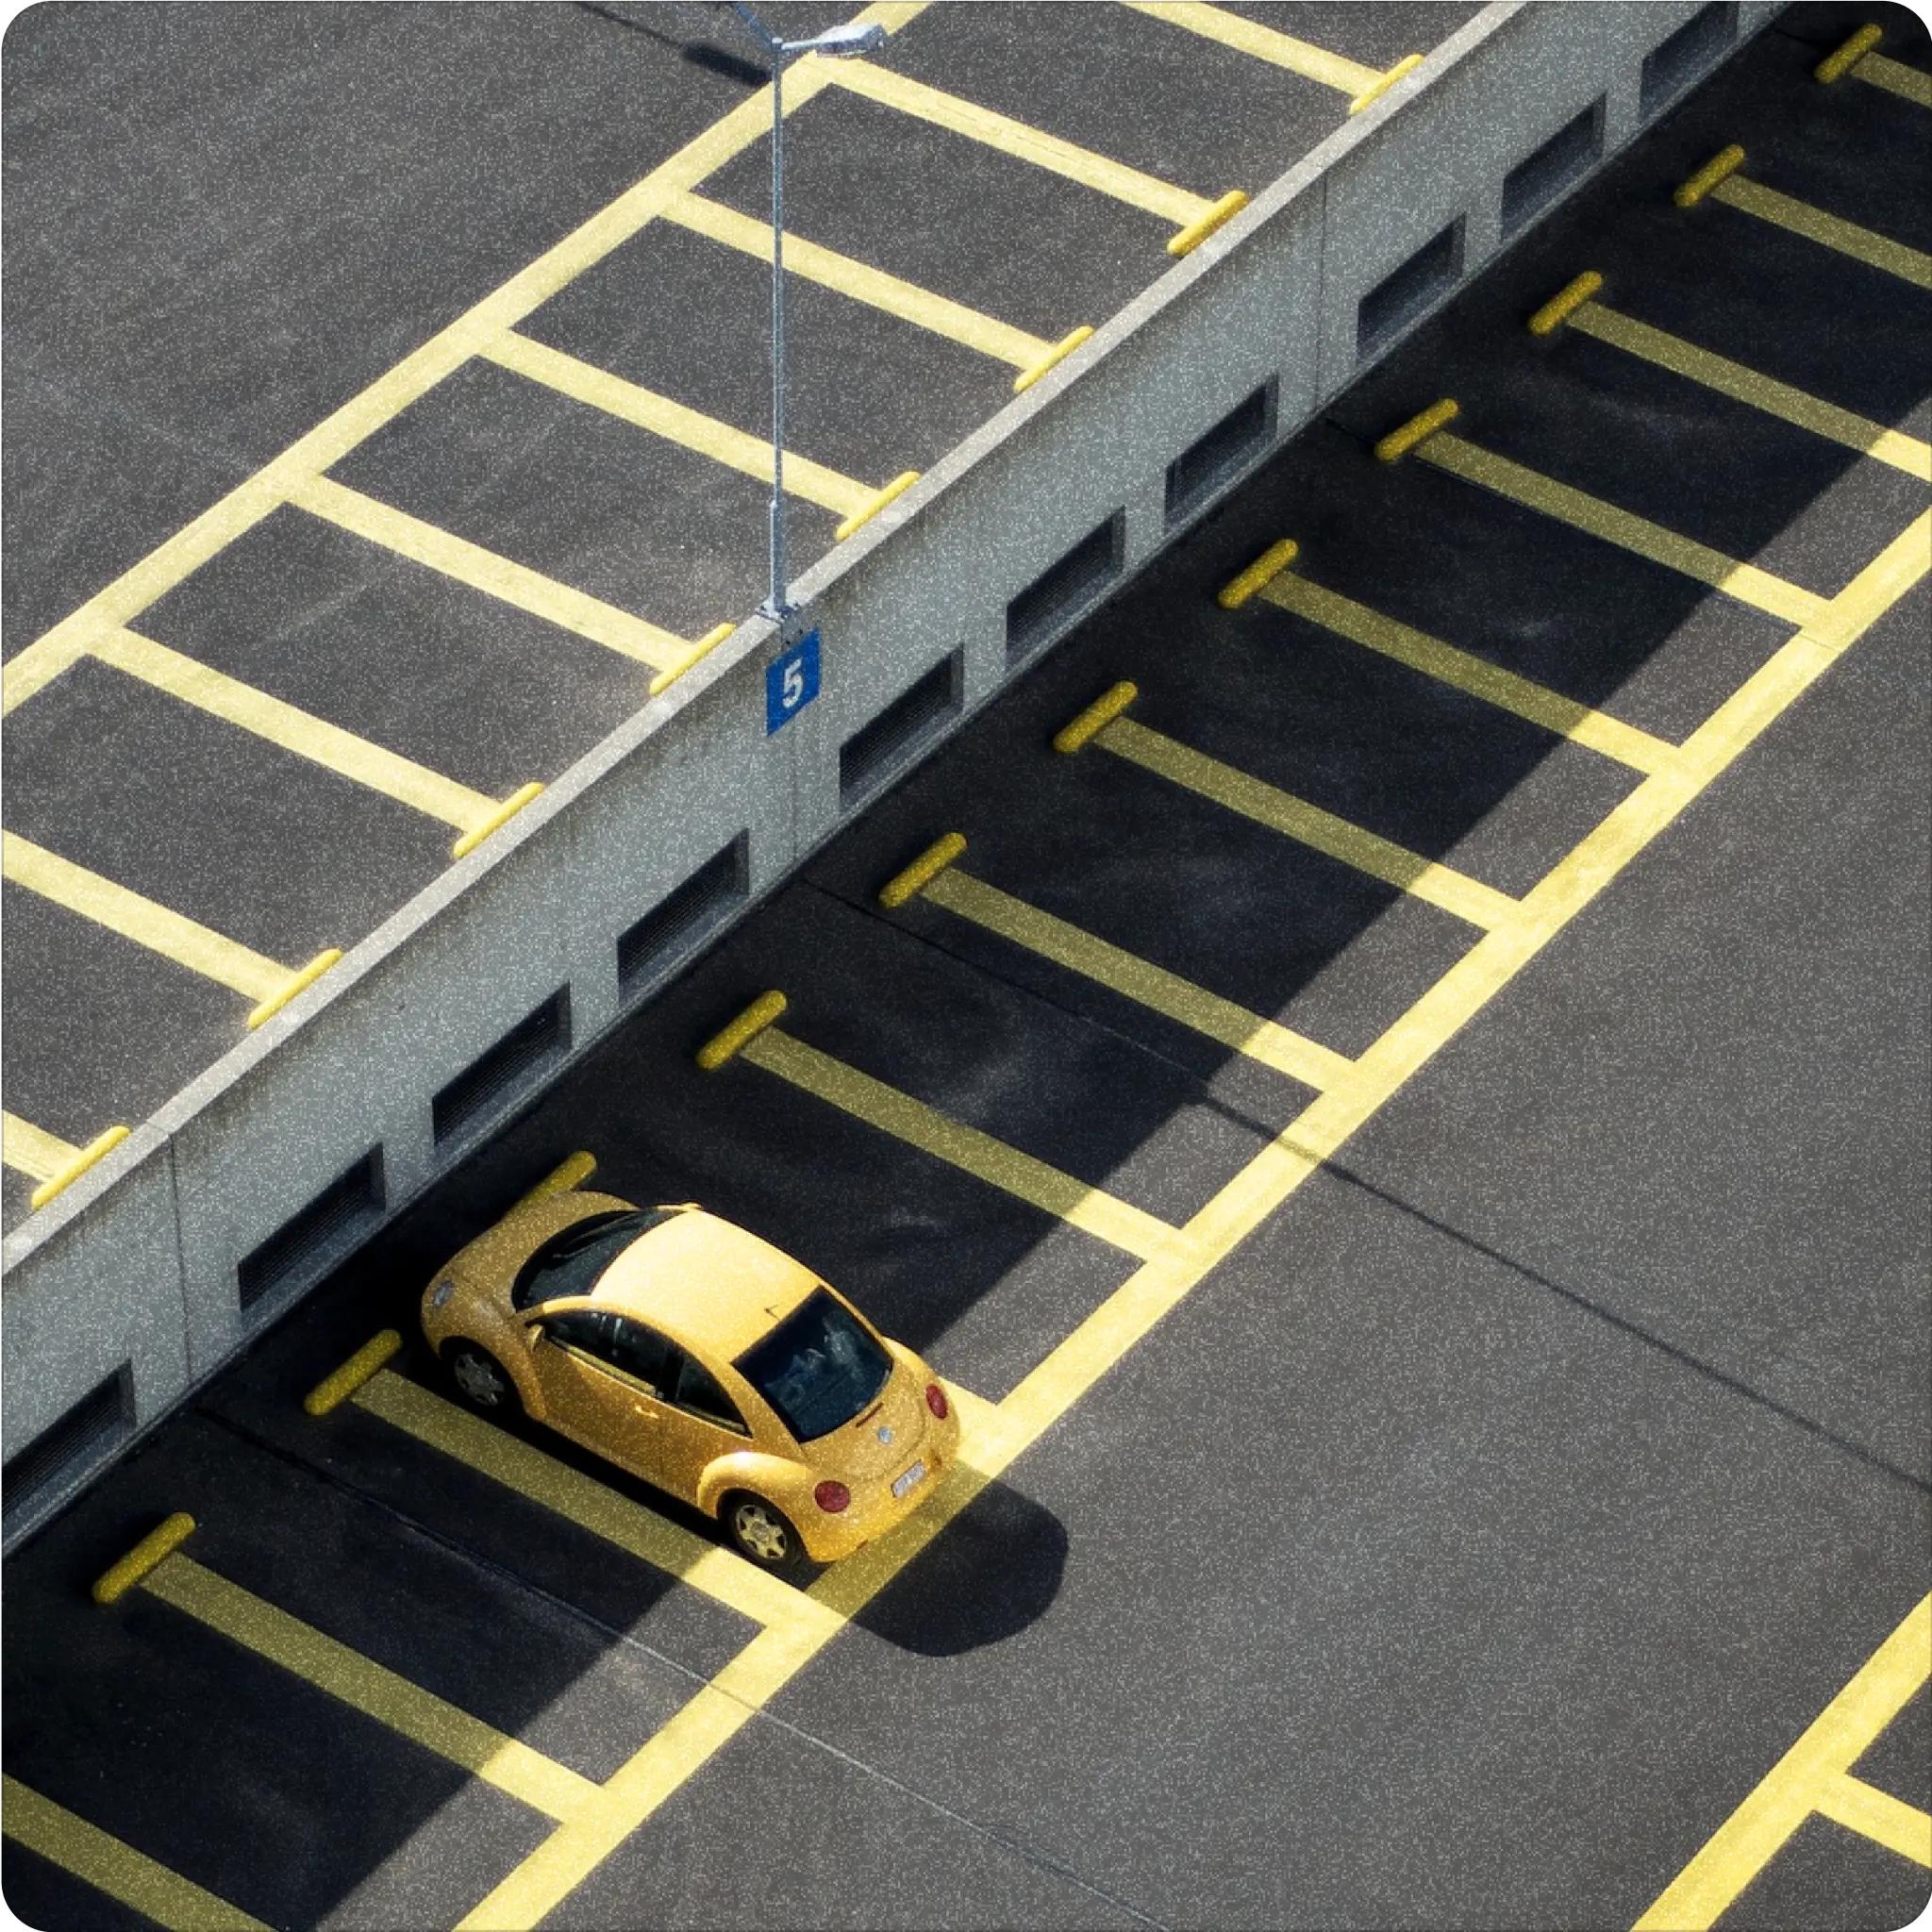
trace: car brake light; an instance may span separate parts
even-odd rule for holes
[[[822,1510],[827,1513],[842,1512],[850,1504],[850,1491],[842,1482],[828,1479],[818,1484],[813,1492],[815,1502]]]
[[[949,1412],[949,1406],[944,1392],[938,1384],[928,1384],[924,1393],[925,1403],[934,1417],[941,1421],[945,1420]]]

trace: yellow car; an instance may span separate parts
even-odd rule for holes
[[[936,1376],[914,1352],[879,1335],[845,1300],[804,1266],[759,1238],[690,1204],[643,1209],[608,1194],[573,1191],[528,1198],[441,1269],[422,1300],[424,1333],[464,1400],[485,1413],[521,1409],[600,1456],[719,1519],[731,1543],[748,1559],[772,1570],[842,1557],[901,1521],[928,1497],[956,1455],[960,1424]]]

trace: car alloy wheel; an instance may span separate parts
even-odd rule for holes
[[[743,1555],[763,1567],[776,1569],[789,1563],[798,1551],[798,1538],[791,1523],[775,1507],[756,1496],[741,1495],[735,1498],[726,1511],[726,1524],[733,1542]]]
[[[502,1367],[487,1352],[469,1344],[458,1344],[446,1357],[453,1381],[464,1400],[476,1408],[491,1411],[503,1410],[514,1401],[514,1390]]]

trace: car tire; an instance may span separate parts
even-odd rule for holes
[[[514,1383],[494,1357],[475,1343],[452,1341],[442,1351],[442,1361],[459,1396],[469,1407],[489,1415],[513,1415],[521,1412],[522,1404]]]
[[[720,1508],[720,1521],[730,1546],[758,1567],[779,1574],[797,1571],[805,1561],[805,1548],[797,1529],[785,1513],[764,1498],[742,1491],[728,1495]]]

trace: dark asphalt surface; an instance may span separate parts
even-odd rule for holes
[[[1921,583],[552,1916],[558,1924],[1629,1926],[1932,1585],[1929,585]],[[1291,846],[1093,748],[1063,758],[1046,738],[1095,692],[1129,675],[1135,717],[1508,891],[1522,891],[1629,791],[1631,775],[1258,602],[1236,615],[1211,593],[1269,541],[1293,533],[1314,580],[1667,737],[1682,737],[1773,653],[1790,628],[1367,441],[1442,392],[1462,400],[1459,430],[1814,589],[1834,591],[1924,508],[1893,474],[1568,335],[1534,342],[1520,321],[1579,268],[1609,276],[1606,298],[1849,408],[1925,424],[1913,390],[1846,338],[1924,345],[1932,297],[1837,269],[1823,286],[1792,239],[1711,207],[1687,217],[1667,190],[1720,144],[1741,140],[1765,180],[1882,228],[1927,150],[1875,90],[1798,85],[1860,15],[1807,7],[1765,38],[285,1322],[200,1401],[8,1564],[7,1768],[147,1854],[273,1923],[449,1924],[543,1837],[533,1815],[138,1595],[110,1613],[85,1586],[168,1509],[192,1510],[197,1558],[588,1775],[607,1775],[744,1635],[722,1608],[352,1408],[318,1424],[299,1396],[422,1287],[439,1262],[577,1146],[614,1192],[703,1201],[794,1252],[951,1375],[995,1400],[1128,1275],[1129,1258],[746,1066],[704,1075],[691,1050],[768,985],[798,1037],[1155,1214],[1195,1210],[1307,1099],[1307,1091],[922,902],[881,913],[873,895],[945,830],[965,832],[967,870],[1349,1055],[1359,1051],[1468,948],[1450,916]],[[1720,1921],[1724,1926],[1892,1927],[1925,1904],[1924,1870],[1821,1818],[1811,1820]],[[64,1928],[135,1922],[10,1841],[6,1897],[28,1923]],[[1859,1775],[1914,1806],[1932,1805],[1932,1693],[1924,1690],[1864,1755]]]
[[[0,82],[5,125],[4,642],[8,659],[765,83],[755,42],[721,7],[663,6],[41,6],[14,18]],[[558,774],[644,702],[649,669],[293,508],[279,508],[146,608],[135,627],[162,644],[496,798]],[[448,864],[449,830],[99,667],[80,667],[7,718],[8,828],[290,965],[360,940]],[[691,640],[749,613],[766,591],[767,484],[478,359],[390,421],[331,471],[335,478]],[[1108,318],[1169,269],[1169,223],[986,146],[835,89],[805,107],[787,154],[791,230],[1054,341]],[[1346,95],[1126,8],[928,8],[877,61],[1208,196],[1263,187],[1344,122]],[[148,1113],[242,1039],[247,1005],[158,961],[121,971],[128,945],[105,934],[82,990],[44,919],[21,913],[8,946],[6,1071],[16,1114],[74,1145]],[[768,276],[758,260],[656,221],[530,314],[527,334],[758,437],[769,434]],[[791,292],[791,446],[870,488],[933,463],[1011,399],[1012,367],[803,281]],[[1439,45],[1475,8],[1316,4],[1247,8],[1265,24],[1374,65]],[[703,185],[710,197],[767,218],[770,159],[762,138]],[[795,569],[831,548],[839,516],[797,497],[788,513]],[[772,8],[779,31],[805,37],[853,9],[815,3]],[[14,1227],[28,1190],[8,1171],[0,1208]]]

